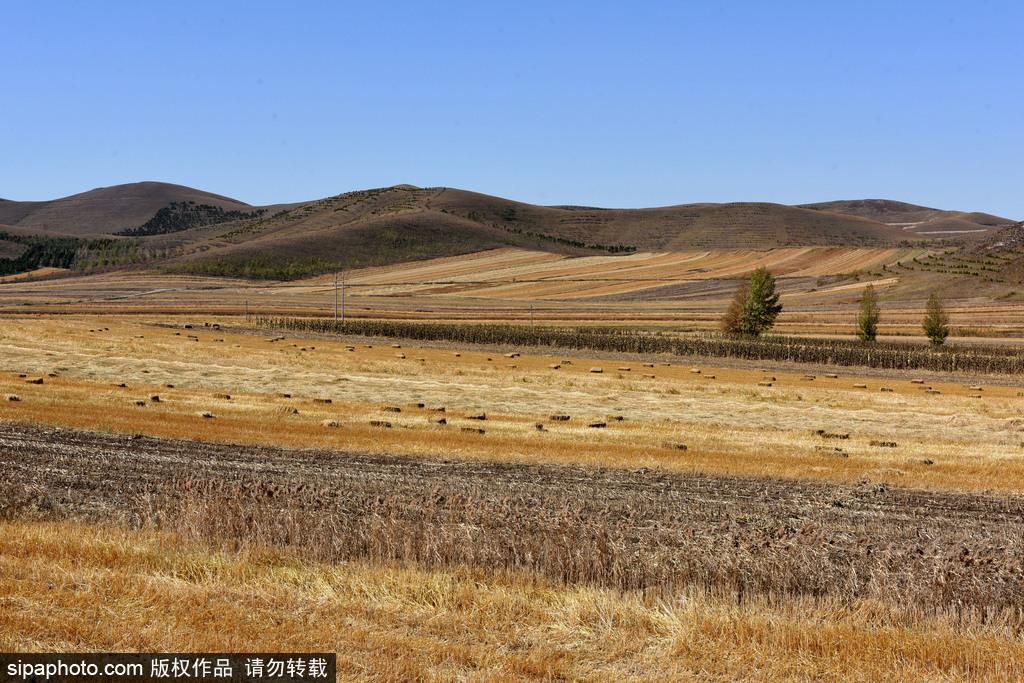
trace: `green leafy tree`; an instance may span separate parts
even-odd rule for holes
[[[926,311],[922,327],[932,346],[939,347],[944,343],[950,332],[948,324],[948,316],[945,311],[941,300],[937,292],[933,292],[926,303]]]
[[[752,336],[758,336],[764,331],[772,327],[777,316],[782,311],[782,306],[779,302],[780,295],[775,292],[775,279],[764,266],[759,266],[750,276],[746,301],[742,304],[740,318],[740,334]]]
[[[775,291],[775,279],[764,266],[760,266],[745,280],[739,286],[727,312],[721,322],[721,328],[724,332],[756,337],[774,325],[775,319],[782,310],[782,306],[779,302],[779,295]]]
[[[879,308],[876,295],[872,284],[868,284],[864,291],[864,295],[860,303],[860,307],[857,324],[858,322],[857,336],[861,341],[872,342],[876,341],[878,323],[880,316]]]

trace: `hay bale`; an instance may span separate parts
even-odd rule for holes
[[[926,393],[931,394],[941,394],[941,391],[936,389],[929,388],[926,392]]]
[[[873,447],[892,448],[897,448],[897,442],[892,441],[870,440],[869,445]]]
[[[405,354],[401,353],[397,353],[396,355],[395,353],[395,357],[399,359],[404,359],[406,358]]]
[[[929,466],[934,464],[933,460],[929,458],[921,458],[923,459],[915,460],[916,464],[920,464],[925,466]]]
[[[815,375],[805,375],[800,379],[803,381],[813,381],[817,378],[816,377]]]
[[[383,412],[401,413],[402,411],[400,407],[394,406],[385,406],[382,408]]]
[[[680,450],[684,451],[688,450],[687,445],[683,443],[672,441],[662,441],[662,447],[667,449],[674,450]]]
[[[712,380],[716,379],[716,376],[714,375],[705,375],[704,377],[708,379]]]
[[[833,379],[837,379],[839,375],[835,374],[825,374],[824,377]]]
[[[598,421],[599,422],[594,422],[587,424],[588,428],[603,428],[607,427],[606,422],[602,422]]]
[[[328,398],[312,398],[313,402],[319,404],[330,404],[332,403],[332,399]]]
[[[436,407],[431,407],[427,409],[434,412],[446,412],[446,407],[442,406],[434,406]]]
[[[213,394],[213,398],[218,399],[226,400],[230,400],[231,396],[228,394],[223,393]]]
[[[486,413],[482,412],[477,413],[467,414],[464,419],[475,420],[487,420]]]
[[[560,369],[561,366],[558,364],[554,364],[547,366],[551,369],[555,370]]]
[[[590,368],[589,372],[594,373],[603,373],[603,368],[599,367],[593,367],[591,368]]]
[[[175,385],[171,384],[165,384],[165,388],[169,388],[173,389]]]
[[[392,426],[390,422],[382,420],[370,420],[369,422],[370,426],[384,428],[391,428]]]
[[[151,401],[155,403],[161,401],[160,396],[158,395],[152,395],[150,398]]]
[[[642,377],[645,379],[655,379],[656,377],[655,375],[651,374],[644,374]]]
[[[6,396],[6,400],[12,402],[17,402],[21,401],[20,397],[16,395],[11,394]]]
[[[416,403],[415,406],[417,408],[425,408],[425,404],[423,403]]]
[[[295,415],[299,413],[299,412],[296,408],[288,406],[280,406],[277,411],[279,414],[286,415]]]
[[[915,384],[923,384],[925,380],[921,379],[912,379],[911,378],[910,383]]]
[[[629,372],[631,371],[631,367],[620,367],[619,366],[618,371],[623,372]]]
[[[969,390],[974,391],[983,391],[983,387],[981,386],[971,386],[970,385]]]
[[[571,360],[564,359],[559,361],[561,365],[570,365],[572,364]]]
[[[321,421],[321,425],[325,427],[333,428],[337,428],[340,424],[336,421],[331,419],[326,419]]]
[[[834,457],[848,458],[850,456],[842,450],[844,449],[835,447],[817,446],[816,451],[820,452],[820,453]]]
[[[44,384],[44,379],[41,377],[37,378],[31,378],[26,380],[27,385],[28,384],[40,385]]]
[[[402,348],[400,344],[396,343],[392,343],[391,346],[393,348]]]
[[[881,387],[880,390],[882,392],[890,392],[890,393],[894,391],[892,388],[886,387]]]
[[[537,422],[534,426],[537,431],[546,431],[545,427],[544,427],[543,423]]]
[[[280,392],[276,394],[276,397],[281,398],[291,398],[292,395],[289,393],[280,393]]]
[[[569,415],[559,414],[551,415],[548,418],[552,421],[568,421],[571,419]]]
[[[825,430],[819,429],[815,433],[822,438],[827,439],[833,439],[846,440],[850,438],[850,433],[834,433],[826,432]]]
[[[461,357],[461,353],[454,353],[454,357]]]
[[[207,411],[198,411],[197,410],[196,415],[202,418],[213,418],[214,416],[211,412]]]
[[[428,421],[432,424],[443,425],[447,425],[447,419],[443,416],[438,416],[429,416]]]
[[[461,427],[461,431],[466,433],[485,434],[485,430],[481,428],[469,427]]]
[[[513,353],[508,353],[504,354],[505,359],[506,358],[511,359],[515,358],[517,354]]]
[[[759,383],[758,381],[758,386],[766,387],[770,387],[773,386],[772,382],[768,381],[760,381]]]
[[[866,389],[868,385],[864,384],[855,384],[854,383],[853,388]]]
[[[701,372],[702,372],[700,368],[691,368],[689,372],[692,374],[701,374]]]
[[[610,415],[606,417],[606,421],[611,422],[620,422],[624,421],[624,417],[621,415]]]

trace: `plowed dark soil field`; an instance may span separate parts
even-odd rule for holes
[[[529,569],[569,581],[665,592],[693,584],[724,594],[818,595],[842,599],[877,598],[930,611],[952,612],[970,621],[1001,622],[1019,634],[1024,627],[1024,545],[1024,498],[891,488],[866,481],[854,486],[764,478],[745,478],[573,466],[536,466],[218,444],[0,424],[0,519],[38,515],[163,527],[225,542],[287,545],[322,559],[341,560],[358,557],[441,566],[462,563],[483,567]]]

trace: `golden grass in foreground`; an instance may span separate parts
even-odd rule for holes
[[[525,680],[529,679],[796,680],[876,681],[1015,680],[1024,674],[1024,644],[977,630],[959,630],[939,618],[908,618],[895,607],[864,602],[846,606],[831,601],[790,599],[780,606],[758,598],[739,604],[700,593],[686,593],[669,604],[637,594],[560,585],[523,574],[457,569],[427,572],[411,568],[353,563],[330,565],[303,562],[283,551],[247,547],[238,552],[190,542],[177,535],[80,524],[9,522],[0,524],[0,649],[7,651],[99,650],[185,651],[337,651],[340,680]]]

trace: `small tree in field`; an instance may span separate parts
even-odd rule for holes
[[[743,307],[746,302],[748,295],[749,281],[745,278],[738,286],[728,309],[725,315],[720,322],[720,328],[725,334],[736,335],[740,334],[740,319]]]
[[[778,295],[775,291],[775,279],[764,266],[760,266],[745,280],[739,286],[727,312],[721,322],[721,328],[726,333],[756,336],[773,326],[776,317],[782,309]]]
[[[948,324],[948,317],[944,309],[940,298],[937,292],[933,292],[926,303],[926,312],[922,327],[932,346],[937,347],[941,346],[949,335],[950,331]]]
[[[872,342],[876,341],[878,323],[880,314],[876,295],[872,284],[868,284],[864,291],[864,295],[860,303],[860,307],[857,324],[858,322],[857,336],[861,341]]]
[[[740,325],[740,333],[757,337],[764,331],[772,327],[775,319],[782,310],[782,306],[779,302],[780,295],[775,292],[775,279],[764,266],[759,266],[750,276],[746,302],[741,306]]]

